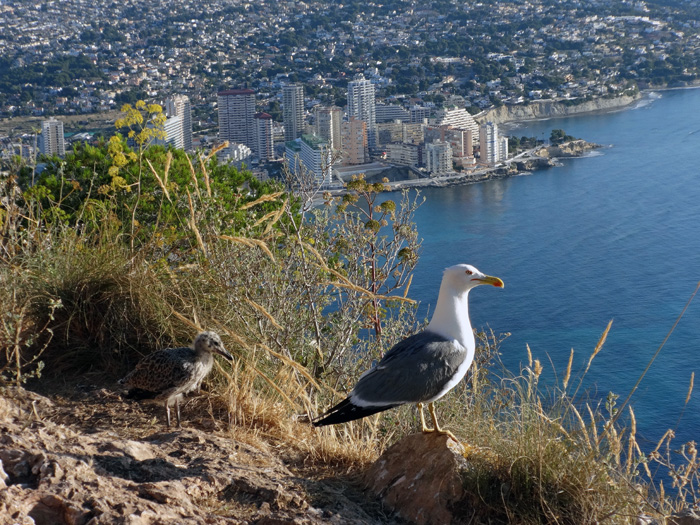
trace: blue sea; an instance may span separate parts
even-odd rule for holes
[[[414,217],[424,244],[409,296],[421,302],[421,312],[426,315],[435,302],[443,268],[463,261],[504,280],[505,288],[480,287],[470,294],[472,325],[511,335],[501,345],[502,360],[513,373],[527,360],[526,343],[545,367],[544,377],[551,383],[564,375],[571,348],[575,350],[574,373],[582,371],[610,319],[614,322],[603,349],[594,360],[584,383],[594,397],[604,398],[609,391],[626,398],[690,298],[700,280],[700,89],[654,92],[633,107],[617,112],[529,122],[509,131],[511,135],[548,138],[552,129],[564,129],[568,134],[606,146],[587,157],[562,161],[564,165],[504,180],[468,185],[420,190],[426,201]],[[631,400],[640,434],[648,446],[659,439],[669,427],[677,429],[677,443],[700,439],[700,297],[698,293]],[[692,372],[696,372],[696,388],[687,406],[683,409]]]

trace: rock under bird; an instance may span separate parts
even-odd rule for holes
[[[471,265],[459,264],[445,269],[439,292],[437,303],[431,321],[424,330],[399,342],[388,351],[376,366],[363,373],[347,398],[313,420],[314,426],[332,425],[358,419],[408,403],[416,403],[419,409],[423,432],[436,432],[454,437],[451,433],[440,428],[436,418],[433,402],[442,397],[462,380],[473,361],[475,350],[475,339],[468,312],[468,294],[474,287],[487,284],[502,288],[504,284],[501,279],[484,274]],[[423,403],[427,403],[433,425],[432,430],[426,426],[423,410]]]
[[[177,425],[180,426],[180,401],[184,394],[194,390],[199,391],[202,381],[209,373],[214,365],[214,353],[221,355],[230,360],[234,359],[226,350],[218,334],[210,331],[206,331],[198,334],[194,340],[193,347],[171,348],[158,350],[143,358],[132,371],[118,382],[129,388],[126,397],[134,399],[149,399],[164,402],[168,428],[171,424],[170,408],[174,403],[176,410]]]

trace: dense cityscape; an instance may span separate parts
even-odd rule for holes
[[[141,99],[156,102],[170,109],[170,143],[188,149],[229,141],[232,148],[221,157],[248,164],[278,159],[326,144],[340,164],[358,165],[373,160],[387,160],[400,165],[425,167],[430,173],[475,167],[474,154],[492,164],[508,154],[496,130],[482,131],[470,116],[494,107],[552,100],[572,105],[589,100],[635,93],[641,88],[692,85],[700,74],[700,9],[694,2],[634,1],[619,2],[549,1],[473,2],[396,0],[383,3],[283,2],[258,3],[193,0],[173,6],[162,2],[89,3],[83,0],[52,2],[1,0],[0,7],[0,117],[32,116],[41,118],[108,113]],[[252,96],[242,114],[222,109],[222,93],[248,90]],[[491,140],[496,153],[483,152],[482,140]],[[440,150],[428,152],[427,143],[444,143]],[[449,167],[443,158],[453,155],[454,165]],[[316,155],[315,164],[329,162]],[[172,131],[184,124],[187,131]]]

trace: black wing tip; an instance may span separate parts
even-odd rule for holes
[[[392,408],[399,405],[365,406],[365,407],[353,404],[351,400],[348,398],[311,421],[314,427],[319,427],[338,424],[360,419]]]

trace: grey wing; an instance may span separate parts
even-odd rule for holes
[[[375,367],[363,374],[350,395],[356,403],[377,404],[394,404],[423,402],[439,394],[467,357],[466,351],[457,347],[450,341],[436,334],[423,331],[396,344]]]
[[[134,370],[124,378],[123,383],[129,387],[147,390],[154,393],[164,393],[170,391],[187,382],[189,378],[193,373],[193,362],[195,358],[195,351],[190,348],[178,348],[174,349],[166,349],[157,351],[147,356],[139,362]]]

